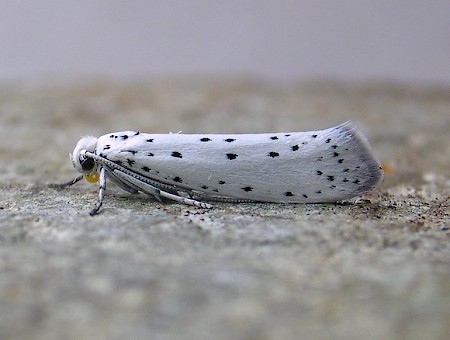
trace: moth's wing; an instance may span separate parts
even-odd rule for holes
[[[353,124],[349,122],[323,131],[260,134],[202,135],[166,134],[162,135],[136,134],[130,131],[103,136],[99,138],[97,152],[131,170],[153,179],[189,190],[197,190],[208,194],[260,201],[273,202],[330,202],[353,197],[372,190],[383,179],[379,163],[374,157],[366,140]]]

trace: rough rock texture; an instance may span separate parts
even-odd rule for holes
[[[380,84],[353,86],[334,84],[275,84],[256,80],[163,79],[149,83],[129,84],[110,82],[46,86],[2,85],[0,92],[0,339],[109,339],[140,338],[163,339],[448,339],[450,334],[450,232],[449,227],[450,91],[444,88],[413,89]],[[76,176],[67,156],[81,135],[100,135],[108,132],[132,129],[148,132],[259,132],[322,129],[351,119],[365,132],[386,170],[385,180],[380,189],[369,195],[347,202],[323,205],[231,204],[219,203],[210,211],[174,204],[161,204],[143,195],[130,195],[109,184],[102,214],[93,218],[87,214],[96,201],[96,185],[82,183],[65,190],[49,189],[47,183],[64,181]]]

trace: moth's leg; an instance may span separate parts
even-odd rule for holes
[[[187,198],[169,193],[161,190],[160,194],[161,196],[175,201],[179,203],[185,204],[207,209],[212,209],[213,207],[212,205],[192,199]]]
[[[153,186],[130,175],[125,173],[118,170],[114,170],[120,173],[120,176],[123,176],[124,180],[125,180],[137,186],[144,192],[148,194],[154,195],[158,195],[162,197],[170,199],[179,203],[195,206],[202,208],[206,208],[208,209],[212,208],[212,205],[187,198],[180,196],[158,189]]]
[[[72,180],[64,183],[52,183],[48,185],[51,188],[62,189],[69,186],[73,185],[83,179],[83,175],[81,175]]]
[[[205,195],[200,198],[198,198],[199,197],[194,190],[184,190],[184,192],[190,197],[188,198],[195,199],[196,197],[199,199],[202,199],[207,198],[207,195]]]
[[[117,185],[122,189],[130,193],[134,194],[138,193],[139,188],[132,186],[128,183],[123,182],[120,178],[118,178],[114,172],[114,170],[109,168],[105,166],[106,171],[112,182],[113,182]]]
[[[124,172],[117,169],[114,169],[113,171],[116,178],[127,185],[131,186],[149,195],[153,196],[160,202],[162,202],[160,194],[161,190],[151,185],[137,179],[129,175]],[[141,185],[146,183],[146,186]]]
[[[98,199],[95,207],[91,210],[89,214],[92,216],[96,215],[100,209],[103,203],[104,195],[104,193],[106,189],[106,176],[104,167],[101,167],[99,173],[100,171],[99,184],[99,188]]]
[[[246,199],[242,199],[224,196],[204,195],[200,195],[194,194],[196,195],[190,196],[194,199],[200,200],[204,200],[216,202],[229,203],[254,203],[258,201]]]

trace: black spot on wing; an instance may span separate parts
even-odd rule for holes
[[[288,197],[293,197],[294,195],[292,192],[288,191],[283,194]]]
[[[146,172],[148,172],[152,169],[148,168],[150,167],[145,166],[141,167],[142,170]]]
[[[134,155],[139,152],[135,150],[123,150],[119,152],[123,152],[132,153],[130,154]]]
[[[220,180],[222,181],[218,181],[218,184],[222,185],[226,183],[227,182]]]
[[[243,187],[242,190],[246,191],[244,192],[249,192],[253,190],[253,188],[249,186],[245,186],[247,187]]]
[[[129,136],[127,135],[121,135],[120,138],[124,140],[128,139]]]
[[[109,145],[110,144],[106,145],[105,146],[103,149],[104,150],[108,150],[112,147]]]
[[[328,138],[326,141],[327,144],[331,142],[331,138]]]
[[[206,137],[202,138],[199,140],[202,142],[207,142],[211,141],[211,139]]]
[[[230,143],[235,141],[237,139],[230,138],[228,138],[223,141]]]
[[[277,152],[273,152],[273,151],[269,153],[269,157],[270,157],[274,158],[279,156],[279,153]]]
[[[299,150],[299,146],[297,145],[295,145],[291,147],[293,151],[295,151]]]
[[[145,141],[150,143],[154,141],[154,139],[152,138],[148,138],[150,139],[145,139],[147,140]]]
[[[272,140],[276,140],[280,139],[276,136],[273,136],[269,138]]]
[[[150,152],[146,154],[148,155],[146,156],[153,157],[154,155],[154,154]]]
[[[136,161],[128,158],[127,159],[127,163],[128,163],[131,168],[135,162]]]
[[[237,154],[231,153],[227,153],[226,155],[229,160],[233,160],[237,158],[238,156]]]
[[[182,183],[182,179],[180,177],[176,176],[176,178],[175,176],[173,180],[178,183]]]
[[[310,137],[315,138],[319,137],[318,136],[317,134],[314,134]]]
[[[173,151],[175,152],[172,152],[171,156],[177,158],[181,158],[183,157],[181,153],[177,151]]]
[[[323,172],[319,170],[318,171],[317,169],[316,174],[320,176],[321,174],[322,176]]]

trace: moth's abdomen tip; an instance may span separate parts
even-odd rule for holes
[[[341,155],[336,158],[342,157],[344,165],[346,157],[350,157],[352,160],[352,164],[351,168],[355,169],[354,177],[347,182],[349,185],[354,184],[357,186],[354,192],[355,196],[370,192],[376,189],[381,184],[384,177],[384,173],[380,163],[372,149],[367,138],[353,122],[349,121],[339,125],[335,128],[339,133],[341,141],[344,146],[343,149],[348,155]]]
[[[366,157],[365,163],[366,161],[365,172],[366,173],[362,174],[364,181],[361,186],[360,193],[358,194],[362,194],[371,192],[381,185],[384,178],[384,173],[381,165],[378,160],[371,151]]]
[[[378,169],[374,169],[373,171],[368,174],[368,178],[363,187],[363,193],[366,192],[370,192],[374,190],[381,185],[382,182],[384,177],[384,174],[380,166]]]

